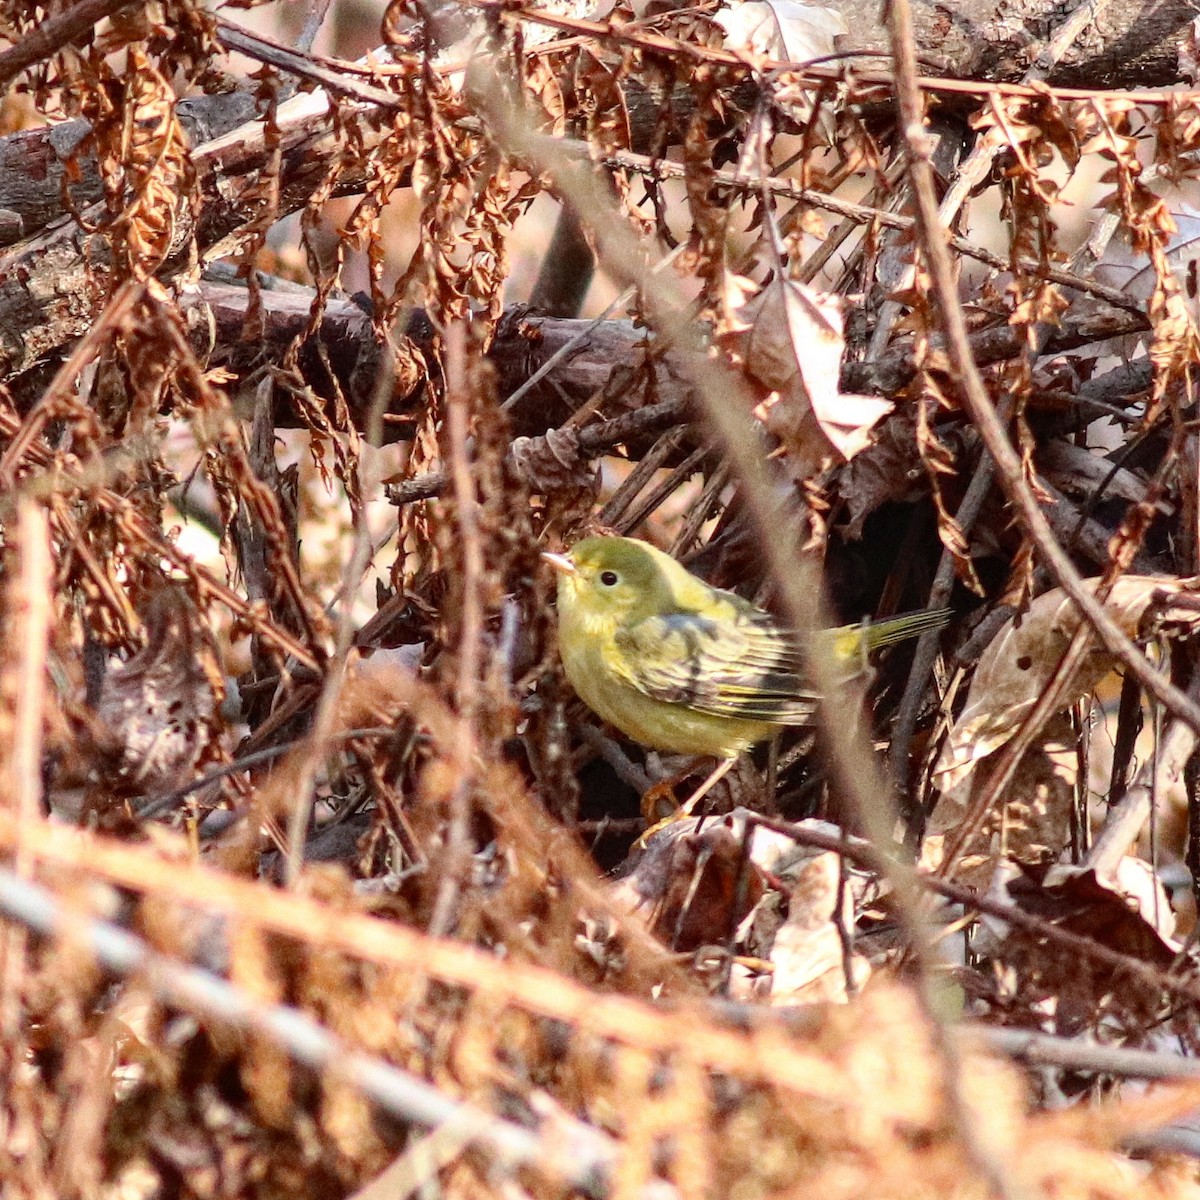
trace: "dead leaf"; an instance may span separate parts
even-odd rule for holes
[[[1057,864],[1048,871],[1043,882],[1044,893],[1063,900],[1078,902],[1087,915],[1088,926],[1085,932],[1075,921],[1074,927],[1110,946],[1144,956],[1156,957],[1167,963],[1180,951],[1180,944],[1174,938],[1175,916],[1165,891],[1152,865],[1139,857],[1127,855],[1120,859],[1114,871],[1099,871],[1091,867]],[[1146,949],[1149,943],[1156,943],[1152,953]]]
[[[188,781],[212,735],[212,727],[219,703],[214,686],[217,676],[212,664],[213,651],[203,619],[180,588],[162,587],[152,598],[143,618],[147,629],[147,645],[125,663],[108,671],[96,713],[108,748],[115,760],[115,772],[131,792],[139,795],[171,790]]]
[[[534,493],[551,494],[566,491],[578,491],[594,494],[598,488],[599,469],[587,458],[580,455],[578,431],[572,428],[551,429],[541,437],[515,437],[510,450],[511,460],[519,476]]]
[[[1043,868],[1057,859],[1069,842],[1078,764],[1069,714],[1060,714],[1047,722],[1040,745],[1030,749],[1023,757],[1001,803],[987,817],[976,835],[966,844],[955,877],[958,881],[983,888],[991,883],[998,860]],[[969,785],[947,790],[940,796],[930,820],[923,861],[936,868],[946,839],[961,825],[979,789],[987,785],[987,772],[975,772],[969,776]]]
[[[850,889],[842,886],[839,856],[829,851],[813,855],[801,866],[790,900],[788,918],[776,934],[770,958],[774,966],[770,1001],[773,1006],[828,1002],[844,1003],[848,1002],[847,971],[857,992],[872,972],[866,958],[855,953],[847,956],[839,926],[850,931],[854,923],[854,898]]]
[[[916,421],[906,413],[900,413],[881,427],[874,443],[834,477],[834,493],[843,503],[844,521],[837,526],[844,539],[856,541],[862,538],[864,521],[883,504],[914,499],[926,489],[927,482],[916,443]]]
[[[965,709],[956,722],[934,768],[935,781],[944,792],[959,787],[977,764],[1009,740],[1043,693],[1081,622],[1077,608],[1061,589],[1055,589],[1035,599],[1026,615],[1005,625],[983,653],[971,685]],[[1134,638],[1150,605],[1163,596],[1196,589],[1198,580],[1167,576],[1126,576],[1116,582],[1105,606],[1126,634]],[[1090,692],[1117,663],[1091,634],[1091,647],[1059,707],[1060,712]],[[1191,609],[1167,606],[1161,617],[1193,627],[1200,615]],[[1098,580],[1085,581],[1093,591]]]
[[[617,884],[611,896],[618,907],[642,916],[654,933],[675,950],[690,950],[707,943],[722,943],[759,901],[765,889],[762,872],[744,856],[743,822],[728,816],[720,819],[698,818],[675,821],[652,836],[631,872]]]
[[[894,408],[890,400],[841,392],[840,374],[845,345],[840,302],[834,297],[777,275],[758,294],[728,313],[728,328],[747,375],[771,393],[756,409],[756,414],[779,441],[797,478],[809,478],[832,454],[847,462],[871,443],[871,429]],[[743,289],[727,289],[728,298],[734,301]]]
[[[747,2],[722,7],[712,18],[725,32],[725,46],[779,61],[804,62],[831,54],[835,49],[835,37],[849,33],[840,13],[834,9],[797,3],[792,0],[747,0]]]

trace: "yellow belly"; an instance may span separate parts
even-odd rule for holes
[[[648,747],[673,753],[733,757],[771,736],[776,726],[766,722],[719,716],[698,711],[682,704],[658,700],[645,695],[606,667],[600,652],[601,639],[585,638],[571,639],[572,649],[563,648],[562,659],[567,677],[575,691],[591,710],[629,737]]]

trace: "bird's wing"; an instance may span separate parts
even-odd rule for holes
[[[815,707],[813,692],[803,683],[801,651],[794,641],[782,633],[766,613],[744,610],[715,619],[698,613],[678,612],[654,616],[620,629],[615,637],[621,672],[627,682],[649,697],[718,716],[796,725],[810,724]]]

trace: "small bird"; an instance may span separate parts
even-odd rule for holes
[[[651,748],[675,753],[712,756],[724,761],[686,807],[690,808],[729,768],[740,753],[772,736],[780,727],[813,725],[818,698],[806,680],[799,636],[783,628],[773,616],[733,593],[708,586],[668,555],[641,540],[606,535],[579,541],[565,554],[542,555],[559,572],[557,589],[559,649],[568,681],[591,710],[625,734]],[[814,637],[814,652],[829,654],[850,679],[862,671],[867,652],[945,625],[950,614],[946,609],[911,613],[874,624],[853,625],[821,632]]]

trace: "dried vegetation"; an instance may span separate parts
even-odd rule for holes
[[[1200,118],[1190,14],[1097,0],[1035,19],[992,9],[971,36],[894,0],[884,28],[851,1],[582,7],[392,0],[366,59],[313,55],[320,3],[301,34],[268,39],[192,0],[90,0],[46,7],[0,2],[0,537],[0,1187],[6,1197],[895,1197],[1194,1197],[1200,991],[1194,945],[1200,854],[1200,682],[1194,649],[1200,551],[1195,214]],[[572,697],[557,668],[550,577],[538,554],[598,527],[651,538],[713,582],[758,597],[803,629],[830,611],[844,621],[951,603],[954,624],[884,658],[866,696],[840,694],[820,726],[738,765],[701,818],[662,829],[641,850],[641,794],[693,765],[661,760],[605,731]],[[579,318],[593,264],[620,295],[596,321]],[[541,270],[529,308],[505,293],[521,256]],[[559,204],[554,240],[531,222]]]

